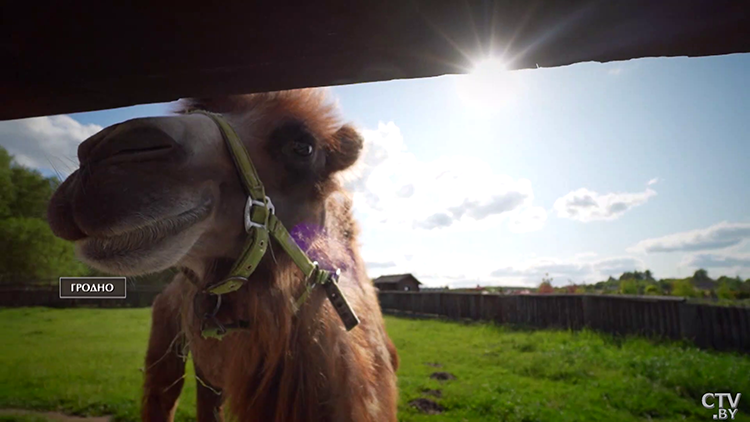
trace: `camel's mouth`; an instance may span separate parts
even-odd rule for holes
[[[170,266],[164,261],[173,261],[179,258],[180,252],[171,246],[175,244],[180,244],[179,250],[185,251],[185,246],[189,247],[196,236],[189,235],[197,225],[208,218],[212,210],[212,201],[208,199],[199,205],[181,213],[156,220],[113,234],[88,236],[76,241],[76,248],[80,258],[96,267],[109,270],[121,270],[124,265],[140,268],[137,272],[158,270],[165,265]]]

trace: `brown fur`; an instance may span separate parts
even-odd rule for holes
[[[231,333],[221,341],[200,337],[201,314],[212,301],[199,291],[224,277],[238,255],[245,236],[241,226],[241,210],[245,197],[230,159],[212,127],[211,150],[187,144],[200,153],[176,155],[161,168],[162,176],[149,184],[148,169],[135,159],[150,152],[114,155],[130,170],[130,179],[115,179],[121,175],[105,166],[108,155],[122,150],[115,136],[127,136],[128,122],[118,129],[104,129],[102,137],[81,144],[87,155],[98,159],[86,161],[87,174],[70,176],[50,203],[51,225],[56,234],[74,240],[100,236],[112,240],[84,243],[90,261],[103,267],[127,268],[131,265],[147,265],[141,256],[96,261],[101,248],[145,248],[137,246],[164,230],[158,224],[149,237],[130,235],[126,227],[146,225],[142,216],[163,213],[175,215],[170,195],[190,204],[200,192],[212,198],[210,214],[195,217],[196,223],[184,230],[203,230],[185,257],[183,270],[154,302],[151,334],[146,359],[142,417],[146,421],[172,420],[184,373],[183,348],[191,352],[199,380],[198,421],[222,419],[222,404],[240,421],[395,421],[397,400],[396,371],[398,364],[396,349],[386,333],[375,290],[366,273],[357,242],[358,230],[352,215],[351,201],[334,175],[354,164],[362,147],[362,139],[353,128],[340,122],[334,106],[319,90],[302,90],[183,102],[178,112],[201,109],[224,114],[243,140],[282,222],[290,230],[298,224],[311,224],[325,228],[306,239],[309,254],[322,263],[343,270],[340,285],[362,323],[348,333],[322,291],[318,288],[296,316],[289,304],[302,293],[305,281],[297,268],[276,242],[242,289],[224,296],[218,319],[225,323],[240,320],[250,321],[250,329]],[[319,152],[303,164],[288,159],[283,153],[281,136],[311,136]],[[107,209],[106,222],[91,206],[76,208],[75,201],[92,201],[105,194],[110,202],[124,205]],[[173,116],[166,119],[184,119],[186,125],[207,130],[205,121],[193,116]],[[150,189],[148,198],[136,203],[123,192]],[[165,120],[153,124],[175,137],[176,128]],[[305,129],[278,132],[288,121]],[[163,146],[163,134],[142,130]],[[186,166],[194,162],[195,174],[185,173]],[[212,164],[207,154],[216,154],[217,164]],[[113,239],[111,226],[120,224]],[[78,196],[85,184],[87,195]]]
[[[251,330],[233,334],[221,341],[199,337],[192,299],[184,301],[182,314],[196,365],[211,382],[221,386],[228,396],[230,409],[242,421],[394,421],[397,398],[394,375],[398,360],[395,348],[385,332],[376,297],[357,252],[356,229],[347,198],[344,202],[330,201],[326,203],[326,224],[330,237],[314,239],[312,247],[332,261],[355,271],[349,284],[341,284],[360,317],[362,324],[347,334],[321,289],[317,291],[299,317],[293,318],[288,305],[290,299],[299,296],[303,282],[300,273],[279,247],[274,248],[276,263],[268,254],[250,284],[235,294],[228,321],[242,318],[250,320]],[[333,133],[337,136],[319,137],[326,149],[335,153],[329,171],[341,170],[353,164],[361,147],[361,141],[351,127],[334,130],[340,123],[320,92],[311,90],[233,97],[217,101],[189,102],[183,110],[200,109],[242,116],[242,110],[251,110],[255,119],[273,116],[273,121],[263,121],[269,128],[289,117],[302,119],[313,134]],[[325,180],[320,191],[325,197],[335,191],[342,195],[339,185],[332,180]]]

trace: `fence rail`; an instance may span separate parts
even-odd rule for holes
[[[677,340],[686,339],[703,348],[721,350],[734,350],[750,354],[750,308],[688,303],[684,298],[613,295],[517,295],[509,296],[446,292],[379,292],[379,300],[383,311],[397,311],[415,315],[432,315],[458,319],[480,320],[539,328],[557,328],[577,330],[587,328],[618,335],[640,335]],[[162,287],[129,288],[125,299],[60,299],[57,286],[0,286],[0,307],[25,307],[34,306],[57,307],[98,307],[102,308],[149,307]]]
[[[37,306],[63,308],[74,307],[124,308],[137,307],[150,307],[155,297],[162,291],[163,287],[142,287],[138,288],[128,287],[126,299],[60,299],[58,286],[49,286],[29,285],[25,286],[11,285],[0,285],[0,307],[26,307]]]
[[[677,340],[685,339],[693,342],[699,347],[720,350],[734,350],[750,354],[750,308],[688,303],[684,298],[652,296],[600,295],[486,295],[474,293],[432,292],[396,292],[384,291],[379,293],[381,308],[385,311],[396,311],[417,315],[432,315],[450,318],[492,321],[501,324],[509,324],[540,328],[559,328],[577,330],[586,328],[618,335],[639,335]]]

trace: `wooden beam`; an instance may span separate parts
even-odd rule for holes
[[[474,61],[491,54],[504,56],[512,69],[561,66],[586,61],[604,62],[644,57],[717,55],[750,51],[750,21],[747,2],[724,0],[537,1],[485,0],[383,0],[376,2],[250,2],[246,1],[122,3],[85,0],[73,3],[4,2],[0,7],[3,65],[0,69],[0,120],[86,111],[174,100],[182,97],[208,96],[434,76],[468,72]]]

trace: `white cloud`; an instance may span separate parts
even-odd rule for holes
[[[12,155],[19,164],[36,169],[56,169],[64,178],[78,166],[77,153],[77,147],[81,142],[102,129],[102,127],[93,124],[83,125],[67,115],[59,115],[0,122],[0,144]]]
[[[613,68],[609,69],[607,73],[611,75],[615,76],[619,75],[622,71],[622,68],[618,67]]]
[[[396,263],[393,261],[388,261],[384,262],[366,262],[365,264],[366,268],[371,269],[379,269],[392,268],[396,266]]]
[[[485,228],[507,219],[510,223],[510,229],[519,232],[542,229],[547,214],[539,207],[532,207],[533,189],[529,180],[496,174],[486,162],[478,158],[461,156],[442,157],[429,162],[419,160],[407,150],[400,129],[392,122],[379,124],[377,130],[362,130],[365,143],[362,157],[352,170],[344,175],[347,188],[354,193],[355,210],[366,224],[377,224],[400,225],[404,230],[473,229]]]
[[[553,207],[557,212],[558,217],[571,219],[583,222],[615,220],[631,209],[648,201],[648,199],[656,195],[656,192],[649,188],[643,192],[629,193],[615,193],[601,194],[581,187],[556,200]]]
[[[750,269],[750,253],[704,253],[702,254],[688,255],[683,260],[682,264],[689,267],[702,268],[732,268],[739,269],[741,268]]]
[[[661,180],[657,177],[650,179],[647,183],[648,186],[651,186],[659,182]]]
[[[600,260],[592,264],[592,271],[600,275],[618,275],[628,271],[641,270],[645,268],[643,261],[638,258],[626,256],[624,257],[612,257]]]
[[[511,232],[518,233],[522,233],[540,230],[544,225],[547,219],[547,213],[543,207],[536,206],[532,206],[518,211],[515,215],[511,217],[508,227]]]
[[[407,247],[396,241],[392,248],[385,250],[378,250],[365,243],[363,247],[362,255],[368,258],[366,265],[368,276],[372,278],[388,274],[412,273],[427,286],[432,287],[449,285],[453,287],[464,285],[486,284],[490,270],[487,260],[479,256],[471,256],[460,251],[452,251],[448,250],[429,253],[422,247]]]
[[[431,215],[427,217],[421,221],[414,221],[413,225],[415,228],[432,229],[444,227],[447,227],[453,224],[453,217],[447,213],[443,212],[439,212]]]
[[[570,280],[577,284],[595,282],[607,279],[610,275],[616,277],[627,271],[644,270],[646,266],[640,258],[628,256],[615,256],[596,259],[594,252],[583,253],[567,259],[529,255],[506,261],[506,265],[500,264],[495,260],[462,248],[427,252],[426,245],[406,246],[397,241],[392,247],[386,250],[373,249],[366,242],[363,246],[363,256],[368,257],[367,270],[371,278],[386,274],[412,273],[428,287],[449,286],[453,288],[479,285],[492,285],[537,286],[547,274],[554,279],[553,284],[557,286],[568,284]]]
[[[510,278],[519,279],[529,285],[535,285],[541,282],[542,278],[548,275],[553,278],[553,285],[564,285],[570,280],[576,283],[600,281],[611,275],[616,277],[626,271],[641,270],[645,268],[643,261],[638,258],[629,256],[615,257],[610,257],[594,261],[589,261],[584,259],[591,257],[591,253],[577,255],[575,259],[569,260],[563,260],[551,258],[540,258],[532,259],[517,266],[502,267],[491,272],[491,276],[498,278]]]
[[[725,248],[738,245],[747,239],[750,239],[750,223],[731,223],[724,221],[707,228],[677,233],[657,238],[647,239],[639,242],[635,246],[628,248],[628,252],[635,253],[651,253],[666,252],[689,251],[712,250]]]

